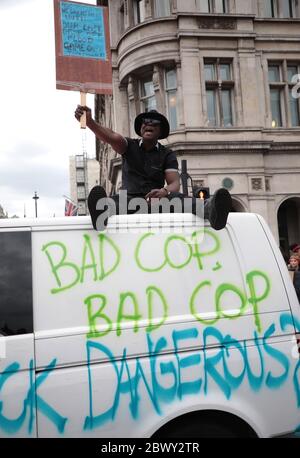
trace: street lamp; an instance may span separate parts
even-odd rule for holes
[[[37,201],[39,198],[39,196],[37,196],[37,192],[35,190],[35,196],[34,194],[33,198],[35,201],[35,216],[37,219]]]

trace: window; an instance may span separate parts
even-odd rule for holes
[[[233,94],[234,82],[231,76],[232,71],[230,62],[226,62],[219,59],[215,62],[205,61],[204,68],[206,90],[207,112],[208,121],[210,127],[231,127],[233,123],[232,98]]]
[[[282,118],[281,109],[282,111],[281,90],[279,89],[270,88],[271,103],[272,121],[272,126],[273,128],[278,127],[282,127]]]
[[[146,0],[137,0],[135,1],[134,10],[134,23],[137,24],[144,22],[146,19]]]
[[[265,17],[274,18],[281,17],[286,18],[290,18],[295,17],[296,7],[295,0],[264,0],[264,15]]]
[[[268,68],[268,75],[270,87],[270,97],[272,120],[272,127],[274,128],[283,126],[282,114],[283,110],[283,101],[284,93],[283,95],[284,86],[282,83],[282,72],[281,65],[276,64],[270,64]]]
[[[78,155],[75,157],[76,161],[76,168],[83,168],[84,166],[84,157],[82,155]]]
[[[227,13],[228,11],[228,4],[227,6],[228,1],[226,0],[197,0],[197,6],[200,12],[207,13]]]
[[[156,101],[153,82],[151,77],[142,81],[141,82],[141,98],[140,98],[142,105],[142,112],[146,112],[152,109],[156,109]]]
[[[300,79],[300,66],[294,65],[287,65],[287,78],[288,86],[289,100],[289,104],[291,119],[291,126],[294,127],[299,127],[300,125],[300,99],[293,96],[293,92],[292,90],[294,86],[295,82],[292,82],[294,76],[297,75]]]
[[[289,88],[289,105],[291,113],[291,123],[292,127],[298,127],[300,124],[299,105],[299,103],[297,99],[293,97],[292,90],[293,89]]]
[[[280,66],[278,65],[269,65],[268,71],[269,77],[269,82],[277,82],[281,81],[280,70]]]
[[[155,0],[155,17],[163,17],[170,16],[171,12],[170,4],[170,0]]]
[[[78,215],[85,215],[87,214],[86,203],[81,201],[81,203],[79,200],[78,205]]]
[[[85,181],[85,174],[84,169],[77,169],[76,172],[76,182],[79,183],[84,183]]]
[[[120,7],[120,14],[119,18],[120,30],[120,34],[124,34],[123,33],[125,29],[125,4],[124,1],[123,1]],[[127,9],[126,7],[126,11]],[[127,4],[126,6],[127,7]]]
[[[80,199],[85,199],[86,197],[86,193],[85,186],[78,186],[77,189],[77,198]]]
[[[148,67],[147,73],[142,73],[139,75],[133,75],[129,78],[128,87],[129,109],[132,116],[136,116],[136,107],[140,105],[138,112],[147,112],[154,109],[160,111],[165,114],[169,121],[171,131],[176,130],[178,126],[178,106],[177,83],[177,71],[175,63],[168,62],[164,65],[160,64],[154,64],[152,69]]]
[[[177,129],[177,78],[175,68],[170,70],[166,70],[165,75],[165,85],[167,101],[167,105],[168,117],[171,131]]]
[[[277,10],[274,8],[276,7],[275,0],[265,0],[265,9],[264,11],[265,17],[269,17],[271,18],[277,16]]]
[[[283,61],[282,63],[269,63],[268,70],[268,74],[270,93],[270,101],[272,120],[272,128],[287,126],[288,127],[299,127],[300,121],[299,99],[295,98],[292,91],[294,84],[292,81],[293,76],[300,73],[300,66]]]
[[[1,255],[0,272],[0,335],[11,335],[33,333],[33,315],[32,292],[32,266],[31,243],[31,233],[27,231],[14,232],[0,232],[0,251]]]
[[[291,0],[284,0],[282,3],[282,16],[287,18],[291,18],[294,17],[293,3],[295,3]]]

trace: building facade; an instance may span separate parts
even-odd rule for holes
[[[228,187],[233,198],[234,211],[246,211],[259,213],[266,219],[275,237],[287,253],[289,244],[300,242],[300,24],[300,0],[108,0],[98,0],[98,5],[109,5],[111,44],[113,67],[113,98],[98,96],[96,103],[96,114],[118,132],[126,136],[135,136],[133,125],[136,114],[154,108],[165,114],[170,121],[171,133],[166,142],[176,153],[180,164],[182,159],[187,159],[188,171],[195,185],[209,187],[212,193],[219,187]],[[101,166],[100,182],[105,184],[108,192],[117,192],[121,183],[121,159],[107,147],[98,145],[97,153]]]
[[[99,176],[100,172],[99,163],[96,159],[87,158],[86,153],[81,155],[71,156],[69,160],[70,194],[71,200],[78,205],[78,215],[88,215],[87,201],[87,197],[91,188],[99,183]]]

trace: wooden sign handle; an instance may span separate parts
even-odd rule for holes
[[[80,119],[80,127],[83,129],[87,128],[86,127],[86,112],[84,112]],[[86,93],[80,92],[80,103],[82,106],[86,106]]]

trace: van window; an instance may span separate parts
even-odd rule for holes
[[[28,230],[19,232],[13,231],[11,232],[0,232],[0,335],[6,336],[11,335],[33,333],[33,328],[32,282],[32,267],[31,244],[31,234]]]

